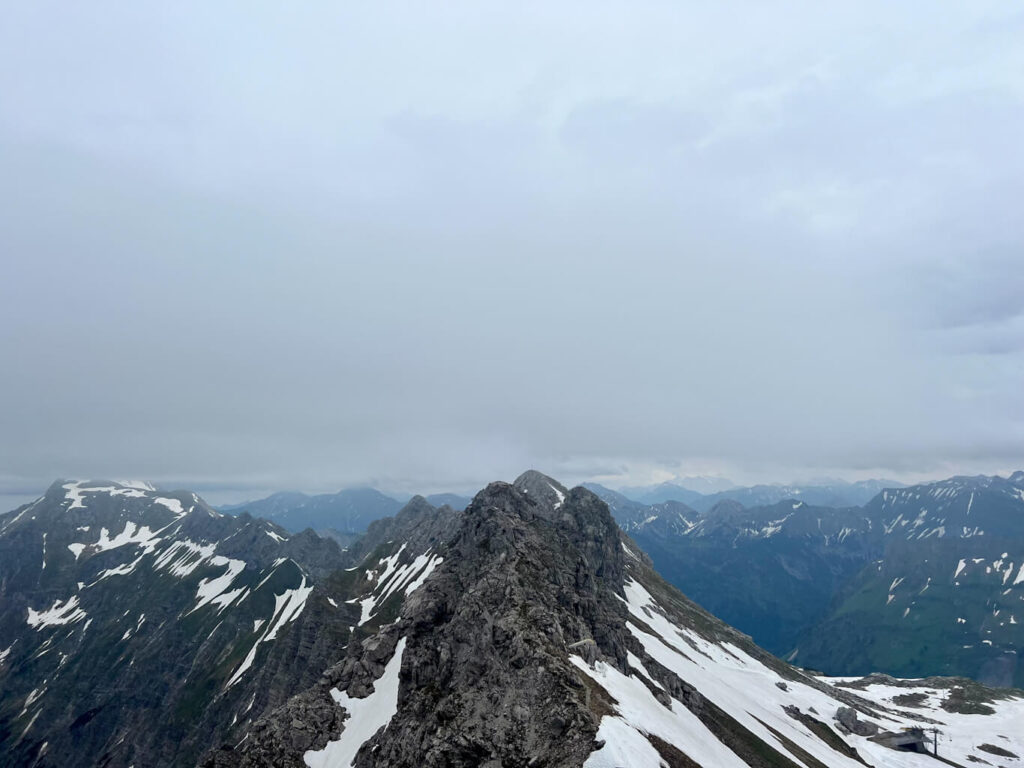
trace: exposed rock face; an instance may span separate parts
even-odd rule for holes
[[[229,748],[223,748],[212,751],[206,756],[204,764],[210,768],[232,768],[240,764],[266,766],[302,765],[301,755],[311,749],[322,749],[327,742],[329,734],[338,734],[342,728],[344,710],[337,706],[323,685],[318,685],[291,698],[270,717],[258,719],[252,726],[247,736],[244,760],[240,760],[238,752]]]
[[[848,707],[839,707],[836,712],[836,720],[842,729],[849,733],[861,736],[873,736],[879,733],[880,729],[878,725],[872,722],[859,719],[855,709]]]
[[[613,623],[606,612],[616,610],[603,593],[622,576],[621,550],[611,548],[615,539],[587,498],[563,504],[565,511],[540,503],[504,484],[491,484],[469,507],[463,524],[449,548],[451,564],[407,603],[392,636],[407,637],[403,667],[406,694],[389,727],[389,737],[372,752],[363,749],[356,764],[401,766],[558,765],[580,764],[592,750],[598,721],[584,704],[584,690],[574,669],[565,660],[567,644],[586,638],[611,643],[602,630]],[[361,660],[348,659],[336,684],[350,689],[379,673],[364,660],[379,649],[364,646]],[[557,524],[545,519],[556,512]]]
[[[388,729],[388,738],[361,752],[357,765],[419,766],[540,765],[580,765],[595,745],[598,720],[587,702],[587,689],[566,657],[569,644],[591,639],[604,653],[626,658],[622,638],[607,630],[621,623],[621,608],[613,593],[623,576],[623,554],[618,531],[601,501],[583,489],[542,493],[535,483],[531,493],[497,482],[477,495],[445,550],[446,562],[404,605],[399,620],[376,635],[351,646],[345,660],[327,672],[320,690],[336,687],[357,698],[369,693],[402,636],[407,639],[402,663],[402,703]],[[241,747],[239,765],[301,765],[301,753],[283,728],[260,724]],[[285,722],[292,710],[281,710],[272,719]],[[338,707],[321,696],[328,709]]]
[[[403,542],[411,551],[422,552],[447,542],[453,535],[463,513],[445,505],[437,509],[421,496],[415,496],[394,516],[375,521],[370,524],[365,535],[349,549],[348,555],[351,562],[357,564],[387,542]]]

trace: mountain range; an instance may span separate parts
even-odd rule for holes
[[[647,505],[671,501],[683,502],[698,512],[706,512],[723,500],[737,501],[747,507],[769,506],[788,499],[801,500],[808,504],[819,506],[843,507],[862,506],[884,489],[904,487],[900,482],[884,480],[866,480],[854,482],[835,481],[807,484],[765,484],[741,487],[716,478],[688,478],[675,483],[663,483],[652,486],[623,488],[617,492],[632,501]],[[602,487],[584,484],[597,490],[610,490]]]
[[[698,512],[706,512],[723,500],[737,501],[747,507],[771,505],[787,499],[799,499],[813,505],[842,507],[863,505],[885,488],[902,487],[898,482],[871,480],[848,483],[837,481],[819,484],[791,485],[772,484],[742,487],[718,477],[687,477],[677,482],[623,489],[618,492],[623,498],[646,506],[680,501]],[[244,512],[273,521],[293,533],[309,528],[330,536],[345,547],[359,537],[372,521],[395,514],[402,504],[397,498],[373,488],[350,488],[334,493],[312,495],[291,491],[278,492],[264,498],[219,506],[217,510],[230,514]],[[439,493],[423,497],[433,505],[464,509],[471,500],[467,497],[452,493]],[[600,495],[616,492],[599,485],[585,483],[584,487],[590,488]]]
[[[352,544],[364,533],[372,522],[396,514],[403,504],[394,498],[372,488],[352,488],[329,494],[309,495],[297,492],[279,492],[264,498],[236,504],[220,505],[219,511],[230,514],[248,513],[274,522],[292,533],[297,533],[308,528],[334,539],[344,546]],[[426,501],[436,507],[447,506],[461,510],[467,506],[470,499],[450,492],[425,496]]]
[[[400,502],[374,489],[368,488],[353,488],[331,494],[309,495],[297,492],[279,492],[265,498],[231,505],[222,505],[219,510],[226,513],[235,514],[246,512],[254,516],[271,520],[291,532],[296,533],[307,528],[317,531],[333,530],[341,534],[362,534],[373,520],[395,515],[402,506]]]
[[[679,501],[697,512],[706,512],[721,501],[734,499],[747,507],[771,505],[787,499],[800,499],[809,504],[840,507],[863,505],[883,489],[902,487],[896,482],[869,480],[852,483],[833,481],[826,484],[737,486],[725,479],[714,477],[686,477],[675,483],[663,483],[652,486],[626,488],[618,492],[593,484],[583,484],[601,495],[617,493],[624,499],[647,506]],[[278,492],[264,498],[219,506],[217,510],[230,514],[245,512],[274,522],[293,533],[309,528],[333,538],[343,546],[349,545],[365,532],[370,522],[396,513],[403,502],[374,488],[348,488],[335,493],[311,495],[292,491]],[[454,493],[438,493],[424,497],[433,506],[450,506],[455,509],[465,509],[471,499]]]
[[[415,497],[394,516],[376,520],[348,551],[310,531],[293,535],[270,521],[215,512],[194,494],[107,482],[57,482],[40,499],[0,517],[0,755],[16,766],[365,766],[774,766],[811,768],[936,765],[929,754],[893,750],[897,743],[924,750],[926,728],[937,726],[940,757],[953,764],[1008,764],[1024,752],[1024,692],[990,689],[964,679],[821,678],[781,661],[671,587],[598,496],[531,471],[511,483],[491,483],[463,512]],[[675,536],[677,516],[664,527]]]
[[[58,482],[36,501],[0,518],[0,750],[13,764],[110,765],[185,763],[202,753],[212,735],[226,734],[231,723],[222,713],[244,718],[283,701],[331,659],[346,621],[333,612],[322,589],[313,588],[343,563],[338,545],[311,533],[291,535],[268,521],[219,514],[191,493],[158,491],[141,484]]]
[[[1007,477],[961,477],[905,488],[883,490],[863,507],[831,508],[792,499],[750,509],[733,500],[722,500],[703,514],[677,501],[645,506],[607,489],[591,486],[610,506],[621,525],[649,553],[660,573],[707,609],[745,631],[770,650],[800,664],[838,674],[864,674],[877,670],[900,676],[964,675],[999,685],[1024,685],[1022,618],[1024,590],[1024,471]]]

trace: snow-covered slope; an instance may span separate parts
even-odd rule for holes
[[[698,689],[702,696],[799,764],[810,765],[815,759],[828,766],[857,766],[861,760],[875,766],[936,766],[932,755],[898,752],[867,736],[847,732],[835,721],[829,722],[841,706],[853,705],[861,722],[875,723],[881,731],[901,733],[910,728],[925,728],[930,747],[935,727],[939,755],[965,765],[994,760],[991,745],[1024,756],[1024,691],[994,691],[968,681],[939,678],[928,680],[897,680],[880,676],[863,680],[833,679],[816,680],[770,663],[729,642],[713,643],[694,630],[677,625],[639,582],[628,581],[625,591],[630,614],[639,622],[647,623],[652,632],[627,624],[652,658]],[[637,733],[624,735],[628,743],[639,743],[637,736],[654,735],[674,745],[702,765],[740,766],[745,764],[699,729],[683,708],[672,702],[670,717],[643,678],[655,679],[642,664],[631,664],[630,675],[624,675],[612,666],[598,662],[591,667],[578,660],[576,666],[600,683],[618,703],[608,732],[625,734],[624,725]],[[635,767],[658,765],[633,753],[604,760],[605,751],[615,754],[613,746],[594,753],[585,765]],[[822,739],[823,722],[811,725],[810,718],[819,719],[824,714],[824,722],[859,758]],[[853,692],[860,700],[836,699],[835,692]],[[822,690],[821,680],[835,687],[836,691]],[[970,700],[964,705],[964,687]]]
[[[989,689],[967,679],[947,678],[933,678],[902,680],[883,675],[875,675],[863,678],[824,678],[832,685],[850,691],[899,714],[898,727],[923,727],[929,742],[937,749],[939,756],[964,765],[1018,765],[1024,757],[1024,691]],[[879,753],[880,761],[890,759],[893,766],[909,766],[922,765],[918,756],[907,756],[898,761],[886,752]]]

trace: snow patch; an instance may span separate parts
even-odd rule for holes
[[[142,498],[146,497],[146,491],[139,488],[129,487],[121,485],[111,486],[87,486],[87,481],[78,481],[67,483],[62,486],[66,491],[65,500],[72,502],[67,509],[68,511],[78,508],[85,508],[85,493],[104,493],[114,496],[122,496],[132,498]]]
[[[93,546],[100,552],[132,544],[145,548],[147,554],[151,552],[161,540],[148,526],[139,527],[133,521],[127,521],[122,532],[111,538],[107,528],[101,528],[99,540]]]
[[[158,556],[153,567],[158,570],[165,568],[173,575],[181,578],[190,574],[206,561],[212,558],[217,544],[200,545],[188,539],[181,539],[174,542],[163,552]]]
[[[101,571],[93,582],[87,586],[91,587],[102,580],[111,576],[120,575],[127,575],[133,572],[142,559],[144,555],[140,555],[134,561]]]
[[[64,601],[58,600],[48,609],[41,611],[36,611],[29,606],[27,624],[32,627],[39,629],[48,626],[66,625],[84,619],[87,615],[85,611],[79,607],[79,600],[76,594]]]
[[[397,711],[398,701],[399,675],[406,642],[405,636],[398,641],[394,654],[380,678],[374,682],[374,691],[364,699],[350,698],[347,693],[332,689],[331,694],[335,701],[349,713],[339,739],[328,743],[324,749],[307,751],[304,755],[304,761],[309,768],[350,768],[360,747],[380,729],[386,727]]]
[[[782,707],[793,704],[806,712],[811,706],[820,713],[835,712],[836,700],[798,677],[785,679],[729,641],[712,642],[693,630],[674,625],[642,585],[630,579],[624,586],[628,611],[644,622],[656,635],[627,621],[627,628],[641,643],[648,655],[700,691],[702,696],[715,704],[777,751],[799,764],[804,764],[767,726],[784,735],[790,742],[832,768],[863,768],[862,764],[841,755],[823,742],[803,724],[789,717]],[[711,745],[727,749],[705,730],[691,736],[658,735],[676,746],[699,764],[711,766],[744,765],[726,760],[739,760],[729,751],[720,759],[700,753],[698,749]],[[631,726],[642,733],[657,733],[647,721],[626,718]],[[609,693],[618,699],[621,690],[610,683]],[[780,682],[786,682],[786,691],[776,685]],[[882,761],[875,761],[877,765],[893,765]]]
[[[189,613],[195,612],[207,604],[213,603],[219,605],[219,610],[223,610],[227,606],[242,593],[243,589],[238,589],[231,592],[225,592],[238,575],[244,570],[246,562],[221,556],[215,556],[209,559],[212,566],[225,566],[225,572],[217,577],[210,579],[202,579],[198,586],[196,594],[198,601],[196,605]]]
[[[279,630],[286,624],[296,619],[301,613],[314,587],[308,584],[304,575],[298,588],[286,590],[283,594],[275,595],[275,606],[270,625],[262,636],[258,638],[242,662],[225,685],[225,689],[231,687],[253,665],[260,643],[273,641],[277,636]],[[262,624],[260,619],[253,630],[257,632]]]
[[[153,485],[145,481],[135,480],[116,480],[115,482],[119,485],[125,488],[137,490],[154,492],[156,489]]]
[[[987,742],[1000,745],[1017,754],[1024,754],[1024,734],[1019,725],[1024,719],[1024,699],[1013,697],[997,700],[989,704],[996,712],[986,716],[948,712],[941,706],[950,694],[950,689],[938,689],[922,686],[918,688],[880,684],[873,684],[853,690],[857,695],[887,707],[897,707],[893,698],[910,693],[923,693],[926,699],[914,709],[923,710],[929,719],[938,721],[938,754],[959,765],[975,764],[970,755],[984,759],[986,755],[977,751],[977,745]],[[929,756],[895,752],[860,737],[847,738],[873,765],[915,768],[927,768],[935,763]],[[861,678],[823,678],[823,680],[838,686]],[[921,725],[908,718],[904,723],[884,726],[889,730],[899,730],[900,726]],[[929,729],[929,739],[934,736]]]
[[[554,509],[558,509],[564,502],[565,498],[565,494],[552,484],[548,483],[550,488],[557,496],[558,500],[553,506]]]
[[[159,497],[154,499],[154,503],[159,504],[167,508],[179,518],[186,514],[181,501],[170,498]]]
[[[604,742],[604,746],[590,754],[584,764],[584,768],[645,768],[664,765],[658,752],[641,733],[619,716],[606,716],[601,719],[596,738]]]
[[[407,596],[411,594],[423,584],[437,566],[443,562],[444,558],[440,556],[434,556],[428,560],[426,565],[417,577],[405,589],[405,595]]]
[[[399,551],[390,557],[381,559],[378,564],[385,566],[371,594],[361,600],[352,600],[360,605],[361,611],[358,626],[361,626],[371,619],[377,609],[393,594],[404,587],[404,594],[408,595],[419,588],[436,567],[443,562],[443,556],[430,556],[430,550],[417,556],[412,562],[397,566],[398,557],[405,548],[404,543]],[[367,577],[372,579],[376,573],[374,570],[367,570]]]

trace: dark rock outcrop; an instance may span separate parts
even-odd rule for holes
[[[835,718],[839,725],[845,732],[867,737],[877,735],[880,731],[880,727],[874,722],[859,719],[857,711],[850,707],[839,707],[836,712]]]
[[[582,640],[625,663],[626,648],[622,637],[608,630],[622,624],[621,605],[613,593],[622,584],[624,565],[619,533],[604,504],[585,489],[551,491],[547,483],[527,474],[515,486],[496,482],[477,495],[445,548],[446,561],[404,604],[399,619],[378,634],[352,644],[345,659],[327,671],[319,685],[320,694],[302,702],[322,702],[324,711],[305,717],[327,719],[326,710],[338,709],[325,694],[334,687],[358,698],[369,693],[402,636],[406,642],[402,661],[400,706],[388,728],[388,738],[362,749],[356,764],[397,766],[580,765],[593,748],[598,719],[588,702],[588,690],[567,658],[567,647]],[[211,756],[206,765],[300,765],[305,743],[297,744],[286,728],[272,724],[289,722],[296,705],[291,703],[252,729],[238,750],[236,763],[227,763],[224,751]]]

